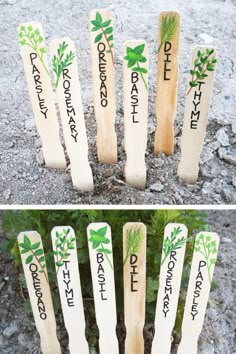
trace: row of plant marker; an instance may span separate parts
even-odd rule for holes
[[[119,354],[118,343],[116,335],[116,326],[117,322],[115,289],[111,229],[109,225],[103,222],[90,224],[87,229],[87,233],[94,297],[96,320],[99,330],[99,344],[100,354]],[[123,225],[123,260],[124,282],[124,314],[126,330],[125,354],[144,354],[143,330],[145,318],[146,266],[146,227],[143,223],[134,222]],[[70,226],[60,227],[53,227],[51,234],[56,272],[64,320],[69,338],[69,348],[71,354],[89,354],[89,348],[85,336],[85,322],[78,264],[76,240],[74,231]],[[152,346],[152,354],[169,354],[171,349],[171,336],[176,316],[188,231],[184,224],[169,223],[165,228],[164,234],[155,320],[155,334]],[[189,281],[182,325],[182,338],[178,348],[178,354],[197,354],[197,343],[203,325],[219,244],[219,238],[216,233],[208,232],[200,232],[196,237]],[[41,236],[35,231],[25,231],[18,234],[18,242],[31,303],[36,326],[41,338],[41,346],[43,354],[60,354],[61,350],[56,334],[56,325],[42,241]]]
[[[93,191],[93,178],[88,159],[88,146],[83,111],[75,48],[73,41],[67,37],[51,41],[50,47],[55,83],[66,147],[70,161],[72,181],[75,188],[86,191]],[[125,147],[127,159],[125,170],[126,183],[138,188],[144,188],[146,184],[146,177],[145,154],[147,143],[148,95],[148,51],[147,44],[142,40],[133,40],[125,42],[123,56],[124,119],[125,131]],[[112,17],[110,12],[106,10],[93,10],[90,14],[90,24],[93,82],[94,105],[97,127],[97,153],[99,162],[110,164],[117,163],[117,138],[115,130],[116,105],[115,86],[115,67]],[[55,168],[66,168],[65,156],[59,137],[59,128],[53,95],[51,80],[47,62],[45,42],[41,24],[37,22],[21,24],[18,29],[24,66],[38,131],[41,137],[43,153],[46,165]],[[201,46],[193,49],[186,99],[184,122],[181,145],[181,157],[177,173],[180,178],[189,183],[195,183],[198,176],[198,166],[206,129],[215,68],[217,60],[215,49]],[[155,137],[154,152],[157,156],[161,151],[168,155],[172,155],[174,151],[174,140],[173,127],[176,111],[178,76],[178,59],[180,36],[180,15],[174,11],[165,11],[160,14],[159,21],[157,58],[158,62],[156,107],[157,127]]]

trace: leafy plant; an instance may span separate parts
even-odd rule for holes
[[[72,236],[68,237],[70,232],[70,231],[69,227],[68,229],[63,229],[63,231],[61,232],[56,231],[56,242],[55,240],[56,251],[53,251],[54,256],[56,256],[56,258],[57,274],[58,274],[60,267],[64,265],[64,261],[68,259],[71,254],[69,251],[75,249],[75,237]]]
[[[133,227],[127,230],[126,243],[126,256],[124,260],[123,265],[125,265],[127,261],[127,260],[132,254],[136,254],[138,253],[140,248],[143,241],[143,236],[141,232],[141,228],[137,226],[133,226]]]
[[[108,256],[108,254],[111,254],[112,252],[110,249],[106,248],[104,248],[104,245],[106,245],[110,243],[110,240],[106,237],[105,236],[107,232],[107,226],[106,226],[96,230],[90,230],[90,235],[89,242],[92,242],[92,248],[97,250],[96,251],[99,253],[103,253],[105,256],[112,270],[113,270],[113,267],[111,262]]]
[[[31,241],[27,235],[24,235],[24,242],[19,244],[20,248],[22,249],[20,253],[23,254],[30,253],[27,257],[25,261],[25,264],[31,264],[34,258],[38,264],[40,268],[39,273],[43,273],[48,283],[48,278],[45,270],[46,266],[45,262],[45,258],[41,242],[37,242],[33,244],[31,244]]]
[[[184,244],[185,244],[186,240],[184,237],[177,239],[177,237],[182,231],[183,230],[179,227],[175,228],[174,229],[171,233],[170,237],[166,237],[163,242],[163,257],[161,263],[162,266],[166,260],[171,253],[171,252],[181,248]]]
[[[190,93],[193,87],[197,87],[199,81],[204,81],[208,76],[207,72],[210,71],[210,72],[215,70],[215,66],[217,62],[217,60],[214,55],[213,57],[212,54],[214,53],[214,49],[206,49],[205,53],[200,51],[200,49],[197,53],[197,57],[194,61],[194,68],[190,70],[190,74],[192,75],[191,81],[189,81],[189,85],[190,87],[187,93],[187,95]]]
[[[107,43],[109,50],[108,48],[107,53],[110,53],[111,55],[113,66],[114,64],[114,59],[113,46],[114,48],[113,41],[113,28],[114,27],[110,26],[111,22],[111,19],[103,22],[103,20],[101,14],[98,12],[97,11],[95,20],[92,20],[91,23],[94,27],[90,30],[93,32],[100,31],[100,32],[95,38],[94,43],[96,43],[100,42],[103,37],[104,37]]]
[[[67,49],[68,45],[65,41],[62,43],[60,43],[58,48],[57,51],[58,56],[54,55],[52,62],[53,71],[55,72],[57,80],[56,78],[56,81],[55,86],[57,87],[62,73],[65,68],[71,65],[75,57],[75,54],[71,51],[64,57],[66,49]]]
[[[167,42],[169,42],[173,40],[176,32],[177,26],[177,20],[175,15],[167,15],[162,17],[161,28],[161,41],[158,48],[158,53],[159,53],[163,45]]]
[[[140,63],[143,63],[147,61],[147,60],[143,54],[145,48],[145,44],[140,44],[142,45],[139,45],[134,48],[127,47],[126,50],[126,56],[123,58],[128,61],[127,67],[130,68],[131,68],[132,71],[140,73],[142,79],[144,83],[146,89],[148,89],[147,83],[143,75],[148,73],[148,71],[146,68],[142,67],[140,67]]]
[[[211,267],[216,263],[217,245],[216,241],[212,241],[212,239],[211,235],[209,235],[205,236],[204,234],[200,234],[195,243],[195,250],[196,252],[200,252],[203,256],[207,264],[208,276],[209,280],[209,284],[211,284],[212,280],[211,273]]]
[[[44,60],[44,57],[46,53],[46,48],[40,44],[45,40],[41,34],[39,29],[33,29],[33,26],[30,25],[26,27],[26,26],[21,25],[20,28],[18,35],[20,42],[19,42],[22,46],[26,45],[30,47],[37,53],[38,57],[42,64],[49,77],[51,75],[50,74]]]

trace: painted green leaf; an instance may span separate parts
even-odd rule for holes
[[[33,249],[37,249],[39,247],[40,243],[41,242],[38,242],[34,244],[30,247]]]
[[[99,247],[100,246],[100,242],[98,242],[94,241],[92,245],[92,248],[95,249]]]
[[[105,29],[104,33],[107,34],[111,34],[113,32],[113,28],[111,27],[109,27]]]
[[[59,268],[60,267],[64,265],[64,262],[61,262],[57,261],[56,264]]]
[[[38,256],[43,254],[43,249],[38,249],[35,251],[35,255]]]
[[[25,263],[27,264],[31,263],[33,259],[33,255],[29,255],[26,259]]]
[[[103,24],[102,22],[102,27],[106,27],[110,25],[111,21],[112,20],[109,20],[105,21]]]
[[[129,68],[133,67],[136,63],[136,61],[131,59],[132,60],[129,60],[128,64],[128,68]]]
[[[112,41],[113,39],[113,35],[111,35],[108,37],[108,41]],[[113,45],[112,43],[111,48]]]
[[[191,87],[197,87],[198,85],[198,83],[196,82],[191,82],[189,83]]]
[[[57,231],[56,232],[56,237],[59,238],[60,237],[60,233]],[[54,58],[56,58],[55,55]]]
[[[41,262],[45,261],[45,256],[43,256],[39,258],[39,262],[41,263]]]
[[[146,73],[149,71],[145,68],[135,67],[131,69],[133,71],[142,73]]]
[[[100,23],[97,21],[96,20],[92,20],[91,23],[92,24],[96,27],[100,28]]]
[[[111,254],[112,253],[111,250],[107,249],[100,248],[96,250],[98,251],[96,252],[102,253]]]
[[[96,14],[96,21],[100,24],[102,24],[102,17],[98,11]]]
[[[94,43],[97,43],[102,39],[103,33],[98,34],[95,38]]]
[[[76,248],[75,247],[71,245],[70,246],[69,244],[68,249],[72,250]]]
[[[103,227],[97,230],[97,234],[101,237],[105,236],[107,231],[107,226]]]
[[[58,255],[58,252],[57,251],[53,251],[54,256],[55,255]]]
[[[100,27],[94,27],[90,30],[93,32],[94,32],[100,29]]]
[[[26,247],[31,248],[31,242],[27,235],[24,235],[24,243]]]
[[[43,270],[40,270],[37,272],[42,273],[43,273]]]
[[[31,249],[26,248],[22,250],[21,253],[22,254],[28,253],[30,250]]]
[[[141,44],[141,45],[135,47],[134,49],[135,53],[141,55],[143,53],[145,46],[145,44]]]

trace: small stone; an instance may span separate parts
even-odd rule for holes
[[[227,95],[228,96],[223,97],[226,99],[224,100],[229,100],[231,97]]]
[[[17,326],[14,324],[10,326],[5,328],[3,332],[3,335],[8,338],[11,338],[18,330]]]
[[[164,187],[160,181],[157,181],[156,183],[150,186],[150,191],[159,192],[163,190],[164,188]]]
[[[30,131],[34,129],[36,125],[35,126],[35,121],[32,119],[30,119],[26,121],[25,124],[25,129],[29,130]]]
[[[199,39],[203,41],[204,41],[205,44],[209,44],[213,42],[214,41],[214,37],[211,36],[205,33],[200,33],[198,36]]]
[[[37,153],[36,158],[36,160],[39,165],[40,166],[44,165],[44,158],[42,150],[41,150]]]
[[[222,128],[218,130],[216,134],[217,141],[222,145],[220,146],[228,146],[230,145],[229,140],[229,138],[227,134],[226,133],[225,128]]]
[[[236,176],[233,176],[232,179],[232,184],[236,189]]]
[[[213,346],[209,344],[210,345],[205,345],[207,346],[198,353],[200,354],[214,354],[215,352],[215,350]]]
[[[231,125],[232,126],[232,130],[235,135],[236,133],[236,120],[234,120]]]
[[[104,175],[106,177],[111,177],[113,174],[113,169],[111,168],[109,168],[105,170]]]
[[[228,237],[222,237],[221,239],[221,243],[232,243],[232,239],[231,239]]]
[[[9,189],[8,189],[4,191],[3,195],[6,201],[10,199],[11,194],[11,190]]]

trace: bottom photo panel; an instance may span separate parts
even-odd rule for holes
[[[143,210],[71,210],[0,210],[0,354],[34,354],[38,353],[49,354],[69,353],[74,354],[212,354],[236,354],[236,210],[182,210],[177,209]]]

